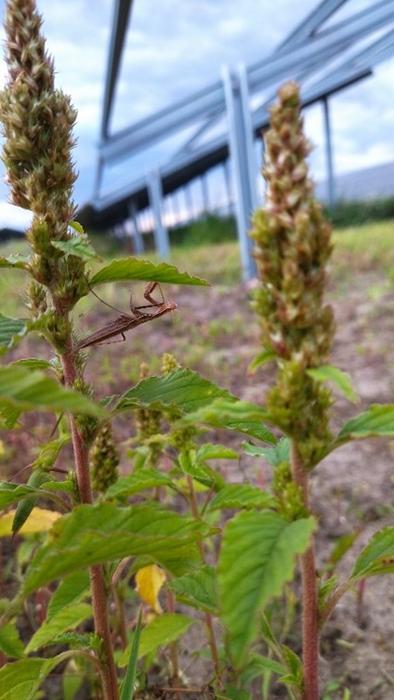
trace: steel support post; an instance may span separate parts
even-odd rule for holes
[[[331,209],[335,206],[335,183],[333,163],[332,138],[330,114],[328,98],[324,97],[322,101],[323,107],[324,128],[325,136],[326,161],[327,171],[327,188],[328,204]]]
[[[132,199],[129,204],[129,211],[132,224],[132,227],[135,252],[138,254],[144,253],[144,244],[139,225],[136,207]]]
[[[210,207],[209,193],[208,180],[208,175],[206,171],[201,177],[202,200],[202,210],[204,215],[208,214]]]
[[[165,258],[169,257],[170,248],[169,243],[169,238],[167,229],[163,221],[162,202],[163,197],[162,192],[161,178],[159,171],[154,171],[150,173],[148,181],[149,199],[152,211],[154,224],[153,228],[155,248],[161,258]]]
[[[237,74],[230,72],[229,68],[225,67],[222,72],[222,76],[225,96],[229,135],[230,154],[232,161],[237,226],[244,280],[251,279],[256,273],[256,268],[252,253],[252,242],[248,235],[252,213],[256,202],[256,162],[254,167],[255,175],[253,176],[253,161],[255,162],[253,147],[253,134],[250,121],[248,92],[247,81],[242,69]]]

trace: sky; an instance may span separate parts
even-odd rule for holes
[[[250,63],[265,57],[316,5],[318,0],[274,0],[181,0],[134,0],[131,19],[110,128],[115,131],[156,111],[220,78],[221,68],[226,63],[234,66],[241,62]],[[79,176],[75,192],[77,202],[82,205],[92,197],[107,53],[114,0],[38,0],[38,7],[44,18],[44,27],[48,48],[55,60],[57,85],[70,94],[79,114],[76,130],[78,144],[74,154]],[[393,59],[379,66],[373,76],[338,94],[331,100],[335,172],[342,173],[394,160],[394,141],[392,137],[394,121],[393,81],[394,64]],[[305,111],[305,122],[307,134],[316,146],[311,162],[315,179],[324,179],[325,171],[323,128],[321,105],[316,105]],[[140,157],[108,173],[104,186],[114,189],[125,182],[125,178],[135,180],[147,163]],[[348,0],[346,6],[337,15],[337,20],[343,19],[354,10],[359,10],[372,5],[374,0]],[[159,164],[166,151],[156,146],[147,155],[149,166]],[[1,171],[0,200],[8,198]],[[4,83],[6,71],[4,61],[0,65],[0,83]],[[167,147],[174,149],[180,144],[175,138]],[[0,11],[4,13],[4,0],[0,0]]]

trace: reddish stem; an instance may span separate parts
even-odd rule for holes
[[[205,612],[204,614],[209,646],[215,671],[215,675],[220,687],[222,686],[221,673],[221,668],[219,656],[213,623],[213,619],[211,613]],[[192,515],[195,520],[201,520],[192,478],[189,474],[187,480],[189,490]],[[203,543],[200,538],[198,541],[198,546],[203,564],[206,564],[205,553]]]
[[[95,565],[90,568],[90,580],[95,631],[102,640],[103,650],[103,662],[101,666],[102,682],[106,700],[118,700],[119,696],[118,689],[116,669],[114,658],[108,614],[107,595],[105,586],[103,569],[101,565]],[[82,503],[92,503],[92,495],[89,468],[89,449],[84,441],[74,416],[70,416],[70,424],[77,480],[80,498]],[[71,337],[65,352],[62,356],[62,363],[64,375],[65,385],[72,386],[77,376]]]
[[[303,700],[319,700],[319,670],[318,666],[319,644],[318,611],[318,602],[314,544],[314,538],[310,547],[300,557],[300,563],[302,583],[302,648],[304,679]],[[308,508],[309,504],[308,474],[304,468],[295,443],[292,442],[291,461],[294,482],[302,489],[305,507]]]

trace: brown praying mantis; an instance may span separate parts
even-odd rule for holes
[[[144,298],[149,303],[139,306],[134,306],[130,301],[130,314],[122,313],[116,318],[101,328],[80,341],[76,345],[77,350],[100,344],[105,341],[120,335],[125,340],[125,333],[141,324],[145,323],[176,309],[178,305],[174,302],[169,302],[165,301],[160,285],[156,282],[149,282],[146,287],[144,293]],[[153,292],[158,286],[162,297],[159,301],[153,297]]]

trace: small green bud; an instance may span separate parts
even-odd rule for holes
[[[106,423],[100,430],[97,435],[92,452],[90,467],[91,469],[93,488],[100,493],[104,493],[118,478],[118,473],[119,455],[114,441],[110,423]]]

